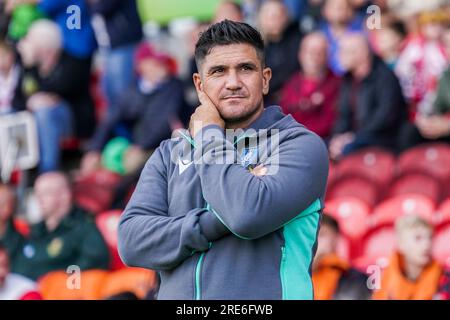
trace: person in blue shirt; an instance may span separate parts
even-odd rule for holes
[[[364,16],[356,14],[355,10],[351,5],[348,0],[326,0],[326,1],[323,7],[322,13],[324,20],[319,28],[326,36],[329,44],[329,65],[333,72],[338,75],[343,75],[345,71],[339,60],[339,53],[340,49],[339,42],[343,36],[349,33],[364,32]]]

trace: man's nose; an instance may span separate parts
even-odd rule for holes
[[[235,70],[230,70],[230,71],[227,76],[226,81],[226,88],[229,90],[237,90],[241,88],[242,87],[240,78],[238,74]]]

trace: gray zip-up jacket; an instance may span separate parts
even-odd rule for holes
[[[152,269],[159,271],[161,282],[157,299],[312,299],[311,264],[315,253],[317,236],[328,174],[328,154],[323,140],[290,117],[283,114],[278,106],[272,106],[265,109],[261,116],[236,139],[231,139],[217,126],[211,125],[201,130],[193,139],[189,136],[164,141],[147,162],[134,193],[121,218],[119,229],[119,254],[127,265]],[[257,175],[252,169],[259,165],[267,171],[262,175]]]

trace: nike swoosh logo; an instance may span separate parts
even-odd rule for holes
[[[180,159],[178,161],[179,171],[179,175],[181,175],[189,166],[193,164],[193,161],[192,161],[185,163]]]

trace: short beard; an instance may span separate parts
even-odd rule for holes
[[[224,117],[224,115],[219,111],[220,116],[225,120],[226,127],[234,126],[235,125],[241,123],[243,123],[250,119],[259,111],[259,107],[260,107],[262,103],[262,99],[258,104],[257,106],[247,113],[239,117],[231,118]]]

